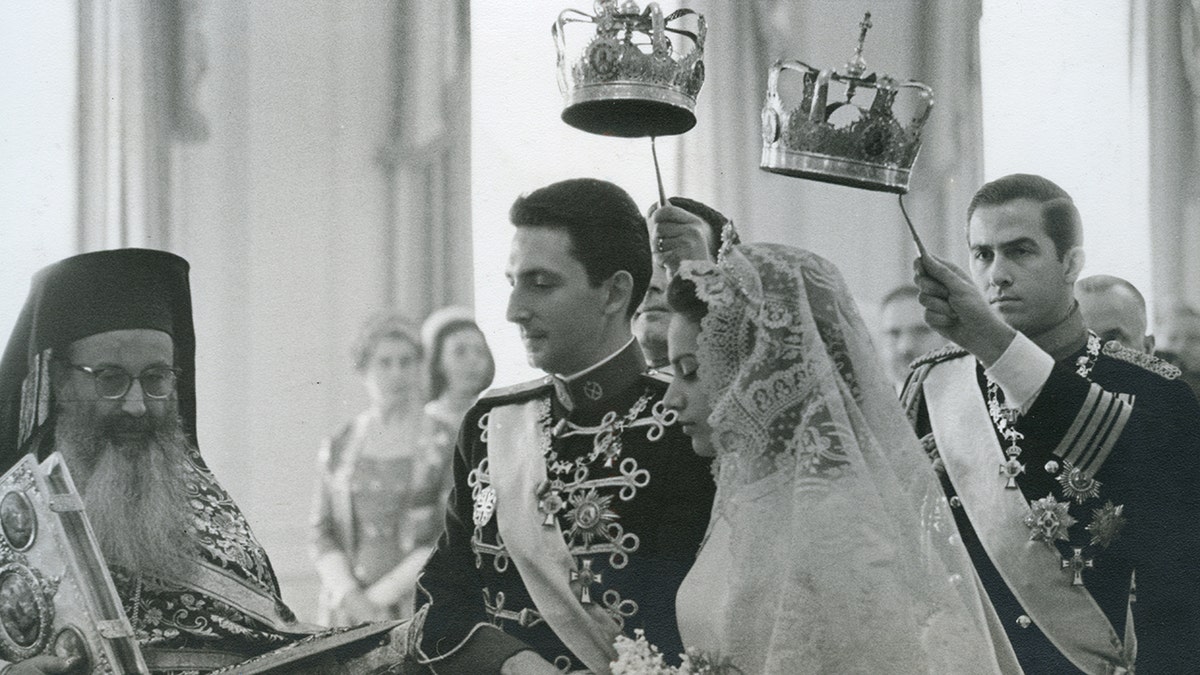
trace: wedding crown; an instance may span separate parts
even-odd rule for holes
[[[562,12],[551,29],[557,48],[558,81],[564,100],[562,119],[570,125],[588,132],[625,137],[672,135],[686,132],[694,126],[696,97],[704,81],[703,48],[707,29],[703,16],[689,9],[681,9],[664,18],[658,3],[651,2],[641,11],[635,1],[599,0],[594,5],[595,17],[570,8]],[[595,23],[595,33],[589,40],[575,37],[569,50],[565,28],[568,23]],[[695,32],[678,27],[677,19],[695,14],[698,26]],[[670,34],[674,34],[682,45],[676,45]]]
[[[917,81],[900,82],[887,75],[865,74],[867,67],[862,55],[866,33],[872,26],[869,12],[860,24],[861,32],[855,53],[843,72],[817,69],[799,61],[778,61],[770,69],[766,99],[762,113],[763,150],[760,167],[771,172],[866,189],[900,193],[908,192],[910,173],[920,147],[920,133],[933,107],[932,88]],[[779,78],[784,71],[795,71],[803,74],[803,95],[798,105],[785,105],[778,90]],[[829,103],[831,82],[845,87],[844,101]],[[856,104],[852,99],[866,89],[875,93],[868,106]],[[911,114],[908,124],[902,124],[897,117]]]

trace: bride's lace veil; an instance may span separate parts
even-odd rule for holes
[[[998,672],[997,663],[1015,663],[999,628],[959,538],[937,477],[901,409],[841,274],[831,263],[810,252],[780,245],[755,244],[728,248],[719,264],[685,261],[678,276],[694,283],[696,296],[708,305],[698,342],[699,375],[713,405],[710,421],[719,465],[713,519],[729,521],[728,604],[723,621],[725,648],[745,672],[904,672],[957,673]]]

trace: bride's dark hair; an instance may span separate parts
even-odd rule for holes
[[[676,276],[670,281],[667,292],[667,301],[673,312],[681,314],[690,321],[699,324],[708,312],[708,305],[698,297],[696,285],[692,280]]]

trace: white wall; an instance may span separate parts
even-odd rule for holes
[[[1104,273],[1123,277],[1141,289],[1153,306],[1154,297],[1150,263],[1148,103],[1145,87],[1144,56],[1139,60],[1132,39],[1130,3],[1126,0],[1108,0],[1085,5],[1069,0],[1040,0],[1036,2],[985,0],[981,32],[986,180],[1017,172],[1040,174],[1058,183],[1073,197],[1080,211],[1084,229],[1085,275]]]
[[[316,580],[306,551],[317,443],[339,422],[365,405],[350,363],[352,336],[368,313],[380,309],[388,281],[380,252],[385,243],[387,186],[374,158],[387,137],[391,14],[388,3],[274,0],[203,4],[198,23],[207,45],[208,71],[199,86],[197,106],[206,117],[212,134],[204,143],[177,146],[173,184],[177,251],[191,261],[198,344],[199,432],[202,453],[245,512],[275,564],[287,600],[302,618],[311,619]]]
[[[76,48],[78,44],[74,3],[68,0],[18,0],[5,3],[4,19],[0,24],[0,141],[0,250],[4,257],[0,269],[0,339],[7,340],[28,292],[30,276],[38,269],[75,251],[74,224],[76,217]]]

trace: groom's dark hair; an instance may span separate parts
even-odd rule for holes
[[[561,181],[518,197],[510,209],[509,219],[516,227],[542,227],[566,230],[571,242],[571,255],[585,267],[590,285],[597,286],[619,271],[627,271],[634,281],[626,317],[631,317],[641,303],[650,282],[652,265],[647,224],[630,195],[619,187],[606,181],[587,178],[578,178]]]

